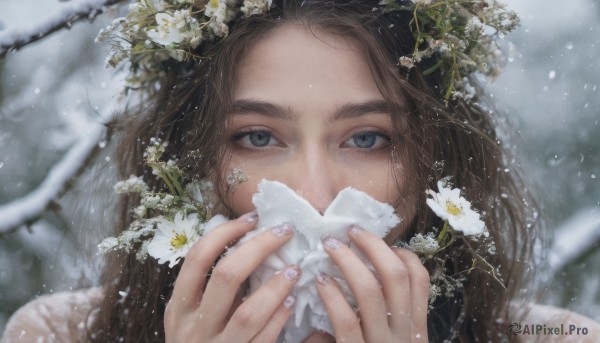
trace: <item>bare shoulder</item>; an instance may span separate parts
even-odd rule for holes
[[[93,317],[93,310],[97,308],[101,301],[103,293],[101,288],[97,287],[78,291],[64,292],[40,296],[26,304],[15,312],[8,321],[1,339],[1,343],[26,342],[35,342],[39,341],[48,342],[78,342],[83,341],[86,326]]]
[[[547,305],[535,304],[531,304],[520,310],[522,320],[520,322],[516,322],[511,325],[511,331],[516,337],[518,342],[572,342],[593,343],[598,342],[598,337],[600,337],[600,324],[590,318],[565,309]]]

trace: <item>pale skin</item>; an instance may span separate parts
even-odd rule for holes
[[[234,168],[242,169],[249,179],[238,185],[231,199],[232,209],[239,218],[224,224],[205,236],[188,252],[164,316],[166,342],[273,342],[291,314],[290,305],[294,300],[288,296],[301,271],[294,266],[288,266],[251,295],[242,299],[244,281],[264,259],[287,242],[293,234],[280,228],[262,233],[215,263],[226,247],[256,226],[257,221],[251,201],[257,183],[263,178],[284,182],[303,196],[317,209],[323,211],[341,189],[351,185],[381,201],[390,203],[421,190],[412,189],[401,171],[409,169],[400,162],[394,165],[395,176],[390,163],[387,137],[392,129],[389,114],[377,106],[383,99],[355,42],[322,32],[315,32],[319,38],[299,27],[285,26],[272,32],[252,47],[241,63],[235,91],[236,111],[231,113],[226,143],[231,145],[232,160],[222,171],[224,175]],[[321,277],[317,288],[333,324],[334,336],[314,332],[304,342],[427,342],[427,305],[429,276],[415,255],[405,250],[390,248],[387,242],[364,231],[349,231],[350,239],[371,261],[379,277],[379,281],[345,245],[329,241],[325,249],[344,274],[360,308],[357,313],[348,304],[334,281]],[[524,324],[544,324],[549,327],[572,324],[589,330],[586,336],[515,336],[515,342],[595,342],[600,335],[600,325],[590,319],[565,310],[547,306],[516,304],[514,319]],[[35,300],[15,315],[3,338],[8,342],[33,342],[44,336],[55,340],[55,332],[42,320],[31,321],[30,315],[43,305],[44,311],[51,305]],[[415,216],[413,207],[401,202],[397,210],[407,224]],[[391,233],[390,241],[402,235],[406,228],[401,225]],[[523,309],[531,310],[520,316]]]
[[[165,316],[166,342],[200,341],[251,342],[270,342],[276,339],[291,313],[289,294],[295,282],[296,266],[288,266],[242,302],[236,294],[246,279],[262,261],[288,241],[293,233],[275,229],[259,235],[219,261],[206,284],[207,275],[225,247],[256,226],[251,197],[256,191],[256,184],[264,178],[283,182],[309,201],[318,211],[324,211],[342,188],[351,186],[367,193],[379,201],[392,203],[410,190],[403,179],[394,178],[390,158],[390,135],[393,129],[389,113],[385,112],[384,99],[377,87],[366,62],[354,41],[324,32],[310,32],[301,26],[287,25],[273,31],[251,48],[240,64],[234,96],[234,109],[228,127],[232,158],[225,171],[235,168],[242,169],[249,179],[237,186],[230,200],[234,211],[239,215],[249,213],[223,225],[205,237],[191,249],[184,262]],[[364,252],[376,269],[379,280],[347,246],[336,241],[326,241],[326,251],[344,274],[360,308],[358,312],[349,305],[336,282],[325,275],[319,278],[317,289],[330,317],[336,337],[321,333],[313,333],[304,342],[427,342],[427,306],[429,287],[429,275],[417,256],[407,250],[392,248],[382,239],[365,230],[349,230],[350,241]],[[401,205],[397,210],[407,223],[415,215],[412,207]]]
[[[176,282],[164,319],[167,342],[274,342],[289,318],[293,301],[289,294],[301,271],[295,266],[288,266],[252,294],[242,298],[244,282],[263,260],[287,242],[293,233],[278,228],[262,233],[215,263],[226,247],[254,228],[257,222],[251,198],[262,178],[283,182],[305,198],[319,211],[324,211],[340,190],[351,185],[380,201],[390,203],[414,193],[402,172],[408,168],[400,162],[391,167],[389,137],[393,130],[389,114],[380,106],[383,100],[357,42],[321,31],[309,32],[300,26],[286,25],[275,30],[251,47],[240,63],[234,97],[235,111],[230,114],[227,137],[232,159],[221,171],[225,175],[234,168],[241,169],[248,180],[238,185],[230,200],[233,211],[240,217],[217,228],[193,246],[186,258]],[[363,230],[349,230],[350,239],[371,261],[377,272],[378,280],[346,245],[327,241],[326,251],[343,272],[360,308],[358,312],[351,308],[335,282],[324,275],[318,283],[318,292],[328,312],[335,336],[314,332],[304,342],[427,342],[427,309],[429,289],[429,275],[417,256],[406,250],[391,248],[387,242]],[[591,331],[587,336],[567,337],[576,341],[591,342],[600,332],[598,324],[586,318],[561,309],[552,308],[556,315],[551,318],[533,311],[521,321],[551,325],[567,322],[586,327]],[[414,206],[401,202],[397,210],[406,226],[415,215]],[[406,227],[401,225],[392,232],[390,241],[402,235]],[[517,336],[519,342],[540,337]],[[563,342],[566,338],[541,337]]]

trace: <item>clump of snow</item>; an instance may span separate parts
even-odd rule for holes
[[[288,243],[264,261],[250,277],[251,291],[256,290],[279,270],[289,265],[298,265],[302,271],[301,277],[292,290],[292,295],[296,297],[293,314],[285,327],[285,342],[292,343],[300,342],[315,330],[322,330],[333,334],[333,330],[326,311],[317,292],[315,281],[320,272],[332,277],[339,283],[351,305],[356,305],[343,275],[333,263],[323,248],[321,238],[327,236],[334,237],[340,241],[350,244],[350,248],[367,263],[367,260],[360,251],[349,243],[347,231],[350,225],[356,225],[377,235],[383,237],[401,221],[389,204],[381,203],[362,192],[349,187],[341,191],[322,215],[307,201],[281,182],[263,180],[258,186],[259,192],[252,197],[259,217],[257,229],[246,235],[239,244],[262,232],[284,223],[293,225],[295,233]]]

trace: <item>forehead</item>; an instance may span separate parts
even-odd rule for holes
[[[308,28],[299,24],[285,24],[273,30],[248,48],[237,69],[234,98],[257,98],[263,100],[271,100],[264,97],[286,97],[290,100],[316,101],[324,97],[332,101],[338,101],[344,98],[352,98],[358,102],[384,98],[379,91],[366,59],[358,41],[353,38],[334,34],[312,27]]]

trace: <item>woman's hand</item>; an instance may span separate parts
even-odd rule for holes
[[[350,239],[366,256],[372,263],[377,273],[378,279],[361,260],[345,245],[333,238],[328,237],[323,240],[325,250],[341,270],[355,298],[359,308],[357,312],[349,305],[336,281],[326,275],[321,275],[318,279],[318,291],[328,313],[334,330],[336,342],[428,342],[427,331],[427,314],[429,290],[429,275],[417,256],[408,250],[390,247],[380,238],[357,227],[350,227],[349,232]]]
[[[294,300],[289,294],[300,275],[298,266],[288,266],[279,272],[246,299],[242,300],[237,296],[240,286],[264,259],[276,251],[292,237],[292,228],[288,225],[282,225],[260,234],[246,242],[231,253],[222,258],[213,269],[214,263],[228,245],[255,227],[257,217],[255,213],[250,213],[235,220],[223,224],[205,236],[190,249],[176,281],[172,296],[166,308],[164,319],[166,342],[274,342],[291,314]],[[209,272],[210,278],[207,283]]]

